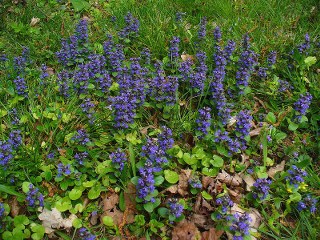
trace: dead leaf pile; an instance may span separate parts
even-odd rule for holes
[[[198,229],[195,225],[195,224],[189,221],[185,220],[182,220],[184,221],[178,223],[173,229],[172,234],[172,240],[201,240],[201,235]]]
[[[72,214],[67,218],[63,218],[60,211],[59,211],[55,208],[54,207],[51,211],[45,208],[43,208],[38,216],[38,218],[42,221],[42,225],[45,227],[45,231],[48,235],[49,234],[53,233],[56,229],[68,229],[72,228],[72,223],[77,217],[76,215]]]

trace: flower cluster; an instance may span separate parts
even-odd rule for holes
[[[139,177],[137,186],[136,186],[138,197],[142,199],[146,202],[151,202],[155,201],[153,197],[150,196],[155,190],[154,182],[155,184],[154,174],[162,170],[162,166],[168,162],[166,153],[165,152],[168,148],[172,147],[173,142],[171,139],[171,129],[163,127],[163,132],[158,135],[158,142],[150,138],[147,139],[147,142],[142,148],[141,156],[146,159],[145,163],[143,167],[139,169],[139,173],[140,177]]]
[[[188,58],[187,60],[180,63],[180,65],[179,69],[178,69],[181,75],[181,78],[180,78],[182,82],[188,82],[193,74],[193,70],[192,68],[193,62],[192,60]]]
[[[267,61],[269,67],[273,67],[271,66],[275,65],[277,57],[277,52],[275,51],[271,51],[268,56]]]
[[[230,58],[235,49],[236,45],[236,43],[234,41],[230,40],[228,40],[227,44],[224,49],[223,51],[224,55],[225,58],[228,63],[230,60]]]
[[[170,42],[170,46],[169,51],[170,51],[169,55],[169,59],[173,62],[176,62],[179,58],[179,48],[180,38],[178,37],[173,37],[173,38]]]
[[[14,148],[12,149],[16,149],[22,144],[22,140],[21,131],[19,130],[12,130],[9,134],[8,143]]]
[[[220,206],[221,208],[221,212],[222,214],[226,214],[228,210],[232,207],[233,207],[234,203],[230,198],[229,195],[226,194],[216,199],[216,204]]]
[[[74,73],[73,78],[73,85],[74,91],[78,94],[86,93],[89,83],[90,76],[89,69],[89,64],[80,64],[79,63],[78,68]]]
[[[304,200],[301,200],[298,204],[297,209],[300,211],[304,210],[309,209],[309,210],[311,213],[315,213],[316,209],[317,199],[313,198],[309,195],[307,195],[307,196],[302,199]]]
[[[18,148],[22,143],[22,139],[20,130],[13,130],[9,133],[9,137],[8,140],[2,141],[0,141],[0,166],[1,166],[5,167],[9,162],[11,160],[14,158],[14,151],[18,149]]]
[[[90,124],[93,124],[95,119],[94,120],[94,116],[95,110],[94,109],[95,105],[91,100],[90,98],[86,99],[85,99],[84,103],[83,103],[80,105],[82,110],[82,112],[86,114]]]
[[[168,202],[169,210],[170,214],[174,216],[176,218],[177,218],[181,217],[183,213],[184,207],[183,205],[178,203],[176,199],[172,199]]]
[[[85,129],[79,129],[75,135],[73,136],[72,140],[73,140],[81,145],[85,145],[90,142],[89,136]]]
[[[41,72],[40,79],[42,80],[41,83],[42,84],[44,84],[44,81],[43,80],[49,77],[49,73],[47,71],[47,66],[44,64],[42,64],[41,67]]]
[[[199,178],[200,177],[193,177],[189,179],[188,182],[191,187],[196,189],[200,189],[202,188],[202,184]]]
[[[131,35],[132,34],[138,34],[139,29],[140,25],[140,23],[138,19],[134,18],[130,12],[129,11],[125,17],[124,17],[126,25],[118,34],[120,36],[118,37],[125,38]]]
[[[28,206],[33,207],[39,206],[42,207],[44,206],[44,198],[42,194],[40,193],[38,188],[34,187],[33,183],[32,185],[31,183],[29,186],[29,191],[27,193],[26,201],[28,205]]]
[[[61,163],[60,162],[57,166],[57,168],[58,172],[57,177],[61,177],[63,175],[67,176],[71,174],[71,165],[69,164],[65,165]]]
[[[236,212],[233,216],[234,218],[230,227],[230,230],[234,233],[233,240],[241,240],[245,239],[242,237],[250,235],[249,234],[250,226],[251,219],[250,216],[246,213],[245,213],[241,215],[237,213]]]
[[[30,61],[29,57],[30,53],[30,52],[29,48],[23,46],[22,55],[14,58],[14,63],[13,65],[14,69],[18,75],[23,74],[25,73],[25,69],[27,65]]]
[[[207,57],[205,52],[203,51],[199,51],[196,53],[197,65],[193,74],[191,74],[190,79],[191,87],[197,89],[201,93],[203,92],[205,80],[206,80],[206,75],[208,68],[206,64],[206,61]]]
[[[206,35],[206,31],[207,19],[208,18],[205,17],[201,18],[200,23],[200,24],[198,32],[198,36],[199,40],[201,40],[205,39]]]
[[[279,85],[278,90],[281,93],[286,92],[286,91],[294,89],[293,88],[293,87],[288,81],[279,79],[278,82]]]
[[[141,57],[146,65],[149,65],[151,62],[151,56],[150,49],[146,48],[144,48],[141,52]]]
[[[292,165],[291,169],[290,169],[287,171],[289,175],[286,178],[292,186],[293,184],[295,188],[297,188],[299,184],[304,182],[304,177],[308,176],[307,175],[307,172],[305,170],[301,169],[294,165]]]
[[[310,104],[311,104],[312,96],[309,92],[307,92],[303,95],[302,93],[300,96],[300,97],[297,102],[294,103],[294,108],[299,114],[298,118],[300,119],[303,115],[304,116],[309,108]]]
[[[15,87],[17,94],[22,96],[27,97],[28,95],[27,91],[27,87],[25,79],[23,77],[17,76],[13,81],[15,85]]]
[[[90,233],[86,228],[83,227],[79,229],[78,234],[80,240],[95,240],[96,238],[96,236]]]
[[[162,102],[168,105],[173,105],[176,101],[176,92],[178,88],[178,77],[174,76],[171,76],[165,77],[162,67],[161,63],[157,62],[155,65],[156,71],[156,75],[151,81],[151,90],[151,94],[158,102]]]
[[[212,97],[215,103],[219,118],[220,118],[223,124],[226,124],[230,116],[231,111],[227,104],[227,100],[225,96],[224,86],[223,83],[226,73],[227,57],[229,58],[232,53],[234,45],[226,46],[224,53],[219,45],[221,38],[221,32],[219,27],[217,27],[214,32],[215,40],[216,40],[214,58],[215,64],[215,68],[213,71],[213,80],[211,83],[210,88],[212,93]]]
[[[255,52],[250,49],[249,37],[247,33],[244,37],[243,42],[243,49],[238,63],[239,67],[238,72],[237,70],[236,75],[237,86],[241,92],[238,93],[243,94],[243,89],[248,86],[251,73],[257,63],[256,59],[256,55]]]
[[[169,149],[173,147],[174,141],[172,137],[172,130],[169,128],[165,126],[162,126],[162,131],[159,135],[158,133],[158,143],[161,150],[165,152]]]
[[[123,170],[125,164],[128,160],[126,155],[123,151],[122,149],[118,148],[116,152],[112,152],[109,156],[112,161],[112,162],[115,166],[115,167],[121,171]]]
[[[59,87],[59,91],[61,95],[67,98],[68,96],[69,98],[69,91],[70,87],[69,84],[71,80],[72,76],[72,74],[65,70],[64,70],[57,74],[57,82]]]
[[[298,46],[298,50],[301,54],[306,52],[310,47],[310,37],[308,33],[305,35],[305,42],[301,44]]]
[[[208,129],[210,128],[211,124],[211,116],[210,111],[211,113],[211,108],[207,107],[203,107],[202,109],[199,109],[199,115],[197,121],[196,119],[197,126],[197,130],[201,132],[204,136],[208,134]],[[200,138],[202,137],[201,135]]]
[[[228,146],[230,152],[229,153],[231,156],[231,153],[236,153],[240,151],[241,145],[239,138],[232,139],[229,135],[229,133],[230,132],[226,131],[217,130],[215,133],[215,139],[214,141],[219,143],[222,142],[226,142]]]
[[[82,55],[87,53],[88,51],[86,44],[88,41],[88,22],[85,20],[80,20],[76,28],[76,33],[73,35],[68,39],[62,39],[61,42],[61,47],[60,51],[56,52],[56,55],[58,59],[58,61],[66,67],[71,66],[69,65],[74,65],[77,61]]]
[[[253,192],[253,196],[256,200],[258,197],[261,201],[265,199],[266,199],[267,195],[268,196],[270,188],[270,183],[271,185],[272,181],[265,178],[260,178],[256,180],[256,181],[253,185],[254,189]]]
[[[78,161],[77,162],[81,165],[83,165],[85,160],[89,157],[89,154],[86,152],[79,152],[81,153],[77,153],[74,155],[74,159]]]
[[[235,130],[240,134],[236,137],[239,141],[241,146],[241,150],[245,150],[246,148],[246,141],[245,137],[249,135],[250,129],[252,125],[252,123],[251,123],[253,118],[252,117],[250,111],[246,110],[241,110],[237,116],[237,120]]]

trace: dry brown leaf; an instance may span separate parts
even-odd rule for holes
[[[39,23],[40,22],[40,18],[38,18],[32,17],[30,24],[31,28],[32,27]]]
[[[12,200],[13,201],[8,202],[10,203],[10,212],[12,217],[14,217],[18,215],[19,215],[20,207],[16,196],[14,196]]]
[[[261,127],[255,129],[251,131],[250,132],[249,134],[251,136],[249,137],[258,136],[263,128]]]
[[[210,228],[209,230],[202,233],[202,240],[219,240],[222,235],[225,232],[222,230],[217,230],[214,228]]]
[[[42,222],[42,224],[45,228],[46,233],[48,234],[52,233],[57,229],[68,229],[72,227],[72,223],[77,217],[76,215],[72,214],[67,218],[63,218],[60,211],[53,207],[51,211],[45,208],[44,208],[40,210],[41,212],[38,216],[38,217]]]
[[[267,173],[270,178],[273,178],[277,172],[280,172],[284,170],[285,165],[285,161],[283,160],[282,162],[274,167],[271,167],[268,171]]]
[[[200,214],[193,214],[190,220],[191,222],[195,223],[196,226],[202,228],[206,228],[207,222],[208,222],[208,218],[204,215]]]
[[[177,224],[178,225],[174,227],[172,231],[172,240],[199,240],[201,239],[201,235],[198,229],[195,225],[195,224],[186,220],[183,220],[183,221]]]
[[[222,182],[232,186],[240,186],[242,182],[242,178],[237,174],[236,174],[232,176],[228,173],[223,170],[222,171],[222,172],[218,174],[218,177],[217,175],[216,179],[221,181]]]
[[[107,196],[103,198],[103,209],[104,213],[106,211],[110,211],[108,210],[114,209],[119,202],[119,197],[116,193],[112,193],[110,196],[106,195]]]
[[[186,54],[182,54],[181,57],[182,61],[187,61],[188,60],[193,61],[194,60],[194,56],[192,55]]]
[[[255,182],[255,179],[250,175],[245,175],[242,177],[244,181],[246,184],[246,189],[247,191],[251,191],[251,188]]]
[[[47,67],[46,71],[49,75],[53,75],[54,73],[54,69],[50,67]]]
[[[179,176],[178,191],[178,193],[182,196],[184,196],[188,194],[189,193],[188,188],[188,181],[191,175],[192,171],[193,170],[186,169],[188,170],[181,170],[181,172]]]
[[[90,224],[92,225],[96,225],[98,222],[99,216],[96,212],[96,214],[91,214],[90,220]]]

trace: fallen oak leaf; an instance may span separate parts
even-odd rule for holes
[[[240,186],[242,182],[242,178],[237,174],[236,174],[232,176],[228,173],[223,170],[222,171],[222,172],[218,174],[219,175],[215,178],[218,180],[229,185],[234,186]]]
[[[212,228],[209,229],[209,230],[202,233],[202,240],[219,240],[222,235],[225,232],[222,230],[216,230],[216,229],[212,227]]]
[[[186,170],[181,170],[181,172],[179,176],[178,189],[178,193],[182,196],[184,196],[188,194],[189,193],[188,188],[188,181],[190,178],[192,172],[193,171],[188,169]]]
[[[173,228],[172,233],[172,240],[199,240],[201,239],[201,235],[198,229],[195,225],[195,224],[186,220],[182,220],[184,221],[180,222]]]

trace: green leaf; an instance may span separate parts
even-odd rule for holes
[[[155,177],[154,181],[155,181],[154,185],[156,186],[160,186],[164,181],[164,177],[162,176],[159,176]]]
[[[113,227],[114,226],[114,222],[112,217],[108,216],[104,216],[102,220],[103,220],[103,224],[107,226],[108,227]]]
[[[121,191],[119,197],[119,207],[121,211],[125,211],[126,206],[125,208],[125,202],[124,193],[125,192]]]
[[[165,217],[169,214],[169,210],[167,208],[163,207],[162,207],[158,209],[158,213],[161,217]]]
[[[207,200],[210,200],[214,198],[208,193],[209,192],[204,191],[201,192],[203,198]]]
[[[55,203],[55,207],[61,212],[63,212],[71,209],[72,207],[71,201],[70,201],[69,197],[65,197],[61,199]]]
[[[298,129],[299,125],[293,122],[290,122],[288,129],[291,131],[296,131],[294,130]]]
[[[28,225],[30,221],[29,220],[25,215],[17,215],[19,216],[15,216],[14,219],[14,225],[17,226],[21,224],[26,225]]]
[[[179,181],[179,177],[178,173],[177,173],[174,171],[168,170],[164,170],[164,174],[165,178],[169,183],[174,184],[178,182]]]
[[[101,193],[100,185],[97,186],[92,188],[91,188],[89,192],[88,193],[88,197],[90,200],[95,199],[99,197]]]
[[[276,117],[273,112],[269,112],[266,117],[266,120],[271,123],[275,124],[276,122]]]
[[[75,200],[79,199],[82,195],[83,190],[82,192],[81,190],[77,188],[73,188],[69,193],[69,197],[71,200]]]
[[[304,60],[305,64],[306,62],[307,67],[309,67],[315,64],[317,61],[316,57],[312,56],[310,56],[306,58]]]
[[[213,156],[213,160],[210,161],[211,164],[215,167],[219,168],[223,167],[224,163],[224,161],[220,156],[214,155]]]
[[[88,9],[90,8],[90,4],[86,1],[82,0],[71,0],[71,2],[73,6],[75,11],[78,12],[83,10]]]
[[[143,205],[143,206],[146,211],[150,213],[153,212],[154,208],[154,204],[150,202],[146,203]]]
[[[72,223],[73,227],[77,229],[82,227],[82,220],[78,218],[74,219]]]
[[[139,226],[143,226],[145,223],[145,217],[142,215],[136,215],[135,218],[135,223]]]
[[[17,192],[11,188],[11,187],[0,184],[0,192],[3,192],[8,194],[17,196],[18,197],[23,198],[26,197],[22,194]]]
[[[198,161],[197,157],[194,155],[191,156],[190,153],[184,153],[183,158],[184,161],[189,165],[193,165],[197,163]]]

